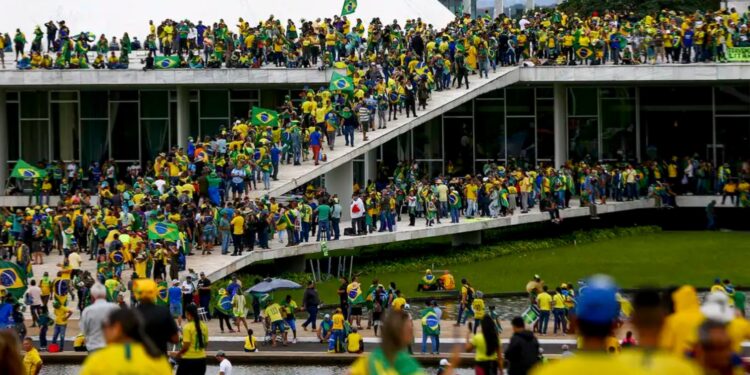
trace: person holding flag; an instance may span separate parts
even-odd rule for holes
[[[356,321],[357,328],[362,329],[361,323],[362,313],[362,306],[365,302],[365,299],[362,293],[362,288],[358,276],[354,276],[352,280],[348,285],[346,290],[349,307],[349,323],[352,324]]]
[[[427,304],[426,308],[420,311],[420,317],[422,325],[422,348],[421,350],[422,354],[426,354],[427,339],[429,338],[431,342],[431,349],[430,354],[439,354],[439,347],[440,343],[439,339],[440,333],[440,322],[442,315],[442,311],[438,306],[436,301],[433,300]]]

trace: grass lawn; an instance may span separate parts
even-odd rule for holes
[[[568,246],[500,257],[477,264],[463,264],[459,265],[439,264],[434,266],[440,269],[449,268],[458,282],[463,277],[467,278],[473,286],[486,293],[522,291],[527,281],[535,274],[540,274],[549,285],[556,285],[562,282],[574,282],[591,274],[604,273],[613,276],[621,287],[628,288],[647,286],[658,286],[663,287],[688,283],[697,286],[710,286],[715,277],[728,278],[736,285],[750,287],[750,232],[692,232],[665,232],[586,244],[579,246]],[[376,276],[384,285],[393,280],[408,298],[429,294],[416,292],[416,287],[422,275],[418,273],[384,273],[376,275],[361,275],[361,282],[366,285]],[[338,281],[330,280],[317,286],[324,303],[337,303]],[[302,291],[293,291],[292,295],[299,301]],[[277,293],[276,298],[283,298],[283,293]],[[357,267],[355,258],[355,273]]]

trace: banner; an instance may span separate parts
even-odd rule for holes
[[[728,61],[733,62],[750,62],[750,47],[737,47],[733,48],[727,48],[727,57]]]

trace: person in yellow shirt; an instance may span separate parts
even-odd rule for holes
[[[536,298],[536,302],[540,312],[539,323],[539,329],[540,335],[546,335],[547,333],[548,324],[551,311],[552,303],[552,296],[548,292],[548,288],[545,284],[542,291]]]
[[[25,337],[22,344],[25,354],[23,358],[23,365],[26,375],[38,375],[43,367],[43,362],[39,354],[38,350],[34,347],[33,340],[29,337]]]
[[[581,349],[573,356],[544,364],[531,369],[530,375],[557,375],[592,374],[625,375],[645,375],[650,373],[642,368],[640,364],[624,362],[608,354],[606,348],[606,340],[613,330],[619,316],[619,304],[616,298],[617,287],[609,277],[603,276],[595,276],[587,280],[586,289],[578,298],[576,310],[576,320],[578,329],[581,335]]]
[[[329,353],[333,353],[339,350],[341,344],[344,340],[344,330],[345,318],[342,312],[341,308],[337,308],[332,318],[331,335],[330,335],[328,351]]]
[[[277,332],[281,333],[282,337],[282,342],[285,347],[287,344],[287,335],[285,323],[282,315],[281,308],[279,304],[275,302],[272,302],[265,308],[264,313],[266,318],[270,324],[271,327],[272,345],[274,348],[276,345],[276,340]]]
[[[397,297],[393,299],[391,306],[394,311],[403,311],[406,305],[406,300],[402,295],[401,291],[397,289],[395,293]]]
[[[208,341],[208,328],[199,318],[196,305],[191,304],[185,307],[185,314],[188,321],[183,328],[183,339],[181,351],[169,353],[171,357],[178,359],[178,368],[184,368],[187,370],[184,374],[192,373],[203,374],[206,370],[206,348]],[[178,375],[183,373],[178,369]]]
[[[485,304],[483,298],[483,293],[480,291],[475,291],[475,298],[471,304],[471,309],[474,315],[475,321],[473,328],[473,333],[476,334],[481,322],[485,315]]]
[[[134,310],[126,309],[117,309],[110,314],[104,325],[103,331],[107,346],[90,354],[83,363],[80,373],[82,375],[101,375],[110,374],[114,372],[132,375],[171,375],[172,371],[167,359],[153,343],[144,341],[142,335],[143,328]],[[191,371],[198,371],[199,367],[191,367]],[[205,372],[205,359],[202,365]],[[195,366],[201,366],[196,360]],[[189,349],[184,346],[184,351]]]
[[[245,337],[244,350],[246,352],[256,352],[258,351],[257,346],[257,340],[255,336],[253,334],[253,330],[248,328],[247,332],[247,336]]]
[[[554,320],[554,326],[553,333],[557,334],[559,330],[563,334],[567,333],[567,323],[565,315],[565,302],[566,300],[561,287],[557,287],[555,293],[552,298],[552,309]]]
[[[352,327],[351,332],[346,338],[347,352],[355,354],[360,354],[364,352],[364,343],[363,338],[358,332],[356,327]]]
[[[243,243],[244,229],[245,219],[238,210],[236,210],[230,224],[232,228],[232,239],[234,246],[234,251],[232,256],[241,256],[243,249]]]

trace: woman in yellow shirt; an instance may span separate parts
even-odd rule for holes
[[[115,368],[118,373],[125,373],[133,375],[171,375],[172,371],[167,359],[151,341],[146,338],[141,321],[133,310],[125,309],[117,309],[111,313],[104,325],[104,336],[107,342],[107,346],[89,355],[84,362],[80,374],[87,375],[111,374]]]
[[[503,369],[502,362],[503,362],[499,336],[497,330],[495,323],[489,315],[484,315],[481,321],[481,332],[475,334],[471,337],[471,332],[468,333],[467,341],[465,349],[468,352],[475,351],[475,363],[476,373],[493,374],[503,374]]]
[[[206,325],[200,321],[197,311],[196,305],[188,305],[185,309],[186,317],[188,322],[183,328],[183,338],[182,349],[178,352],[173,352],[169,355],[178,359],[178,366],[177,375],[204,374],[206,370],[206,354],[205,350],[208,342],[208,330]]]

